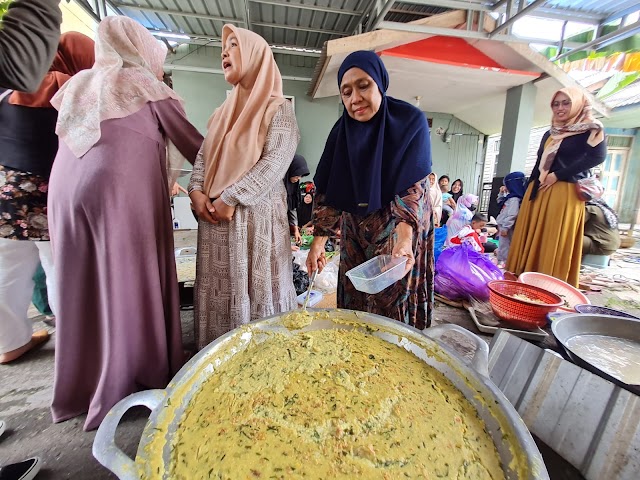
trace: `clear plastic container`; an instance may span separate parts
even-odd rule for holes
[[[371,259],[364,263],[346,272],[347,277],[349,278],[356,289],[365,293],[372,294],[378,293],[402,278],[404,275],[407,257],[401,257],[395,258],[390,255],[381,255]]]

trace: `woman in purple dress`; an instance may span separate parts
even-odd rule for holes
[[[186,159],[193,163],[203,138],[186,118],[180,98],[162,82],[165,49],[143,26],[126,17],[106,17],[98,27],[95,66],[72,79],[51,101],[59,111],[57,129],[60,145],[51,176],[49,195],[50,225],[59,294],[54,395],[52,409],[54,423],[86,413],[85,431],[96,428],[110,409],[122,398],[140,389],[163,388],[183,363],[178,291],[170,210],[167,144],[171,141]]]

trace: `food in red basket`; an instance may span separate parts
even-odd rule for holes
[[[535,298],[532,298],[524,294],[519,293],[521,294],[518,294],[510,295],[512,298],[537,304],[544,305],[547,303],[543,301]]]

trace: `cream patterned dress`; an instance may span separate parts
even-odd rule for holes
[[[199,220],[195,294],[195,323],[196,343],[199,350],[220,336],[250,321],[293,309],[296,305],[287,214],[286,192],[283,179],[296,151],[300,136],[292,105],[287,100],[275,114],[270,125],[260,160],[237,182],[224,190],[221,197],[225,203],[236,207],[232,220],[215,225]],[[201,149],[196,160],[188,191],[204,189],[204,162]]]

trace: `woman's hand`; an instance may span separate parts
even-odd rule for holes
[[[295,244],[297,245],[301,245],[302,243],[302,237],[300,232],[300,228],[297,226],[295,226],[294,229],[294,236]]]
[[[213,213],[213,218],[218,221],[230,221],[233,217],[235,211],[235,207],[228,205],[221,200],[221,198],[217,198],[213,203],[213,207],[215,211]]]
[[[208,197],[203,192],[198,190],[194,190],[189,195],[195,212],[199,219],[213,224],[217,224],[218,222],[212,215],[215,211],[215,210]]]
[[[457,205],[456,204],[452,197],[447,200],[447,204],[452,208],[455,209]]]
[[[543,191],[544,190],[549,188],[553,185],[558,181],[557,176],[553,173],[549,173],[544,180],[540,183],[539,190]]]
[[[175,181],[172,188],[170,193],[171,197],[172,197],[179,195],[181,191],[182,192],[188,195],[188,191],[176,182]]]
[[[500,236],[505,237],[509,236],[508,235],[508,230],[501,230],[500,232]]]
[[[314,237],[306,260],[307,272],[309,276],[317,269],[320,274],[328,262],[325,254],[325,245],[328,237]]]
[[[407,263],[406,261],[404,276],[413,268],[415,261],[413,250],[413,229],[409,224],[402,222],[396,226],[395,232],[397,236],[395,244],[392,251],[392,256],[398,258],[403,256],[407,257]]]

